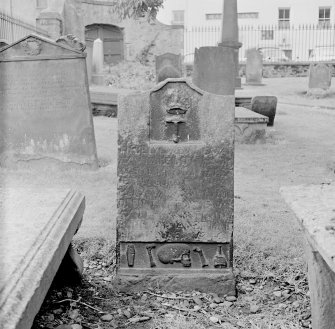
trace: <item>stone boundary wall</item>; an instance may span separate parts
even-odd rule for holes
[[[298,77],[304,77],[308,76],[310,62],[293,62],[289,63],[263,63],[263,78]],[[193,66],[192,64],[185,66],[186,74],[188,77],[192,76]],[[240,76],[245,76],[245,63],[240,63]],[[335,62],[323,62],[327,64],[332,65],[333,69],[332,76],[335,76]]]

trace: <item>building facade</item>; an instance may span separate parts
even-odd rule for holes
[[[252,0],[237,0],[238,10],[239,40],[243,45],[239,52],[240,61],[245,60],[247,49],[256,48],[263,52],[263,59],[271,61],[286,61],[335,60],[335,0]],[[186,62],[192,62],[195,47],[214,46],[220,42],[221,32],[221,24],[223,5],[223,0],[165,0],[163,9],[158,12],[158,19],[164,23],[176,24],[184,24],[184,54]]]

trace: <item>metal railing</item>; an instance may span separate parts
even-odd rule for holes
[[[41,35],[46,37],[50,37],[49,36],[48,32],[41,29],[31,24],[25,22],[20,19],[11,16],[3,12],[0,12],[0,39],[5,41],[10,44],[19,39],[29,34],[33,33]]]
[[[263,58],[264,62],[318,61],[328,61],[335,60],[335,25],[316,25],[308,24],[296,26],[286,24],[280,26],[276,25],[270,26],[239,26],[239,41],[243,44],[239,51],[239,61],[246,61],[246,53],[248,49],[255,48],[260,50],[263,54]],[[212,26],[190,27],[185,27],[184,31],[184,59],[186,63],[193,62],[194,54],[194,49],[205,46],[217,46],[220,40],[221,34],[221,26],[216,25]]]

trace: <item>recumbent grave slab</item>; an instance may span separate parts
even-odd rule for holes
[[[182,76],[182,71],[181,56],[180,54],[166,53],[155,57],[156,69],[156,82],[159,82],[163,81],[168,78],[181,78]]]
[[[74,36],[60,38],[59,43],[39,36],[30,35],[0,50],[0,165],[10,167],[26,164],[46,163],[76,165],[92,167],[97,167],[97,155],[89,95],[84,46]]]
[[[0,250],[0,329],[26,329],[31,328],[34,318],[43,302],[54,277],[64,257],[69,251],[71,240],[81,224],[85,207],[85,198],[81,193],[67,189],[41,188],[0,188],[0,225],[1,229]],[[71,270],[69,267],[66,275],[70,275]]]
[[[234,201],[234,97],[210,94],[199,89],[184,79],[167,79],[150,91],[128,95],[119,96],[118,179],[118,217],[117,222],[118,276],[122,285],[135,290],[140,290],[149,285],[169,290],[197,290],[231,295],[235,294],[235,282],[232,270],[232,244]]]

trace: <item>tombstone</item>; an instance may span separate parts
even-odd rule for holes
[[[182,76],[182,71],[181,56],[180,54],[166,53],[155,57],[156,69],[156,82],[158,83],[168,78],[181,78]]]
[[[5,47],[9,45],[9,43],[4,39],[0,39],[0,49]]]
[[[125,288],[135,290],[142,290],[149,285],[172,291],[185,290],[197,290],[231,295],[235,295],[235,282],[232,270],[232,241],[234,206],[234,97],[210,94],[199,89],[184,79],[167,79],[150,91],[134,94],[119,96],[118,108],[119,112],[118,194],[117,242],[118,250],[118,278]]]
[[[263,61],[262,54],[255,48],[247,50],[246,72],[246,84],[251,85],[262,85],[262,79]]]
[[[269,118],[268,124],[266,125],[271,126],[273,126],[276,113],[277,101],[277,97],[275,96],[256,96],[252,98],[251,103],[251,109],[252,111],[267,117]]]
[[[15,167],[21,165],[51,164],[72,166],[76,165],[93,168],[97,167],[97,158],[92,116],[90,106],[85,56],[82,50],[84,45],[75,38],[61,38],[57,44],[49,39],[34,35],[30,35],[0,50],[0,166]]]
[[[94,41],[93,45],[92,58],[92,83],[96,85],[103,85],[105,84],[104,80],[103,69],[104,57],[103,44],[102,40],[98,38]]]
[[[329,90],[331,85],[332,71],[331,67],[328,65],[323,63],[319,63],[315,64],[311,63],[310,66],[309,73],[309,77],[308,94],[326,94]]]
[[[195,49],[193,73],[192,74],[192,80],[195,85],[201,89],[210,93],[221,95],[234,95],[235,91],[235,73],[234,54],[235,50],[233,48],[225,47],[200,47],[199,49]]]

